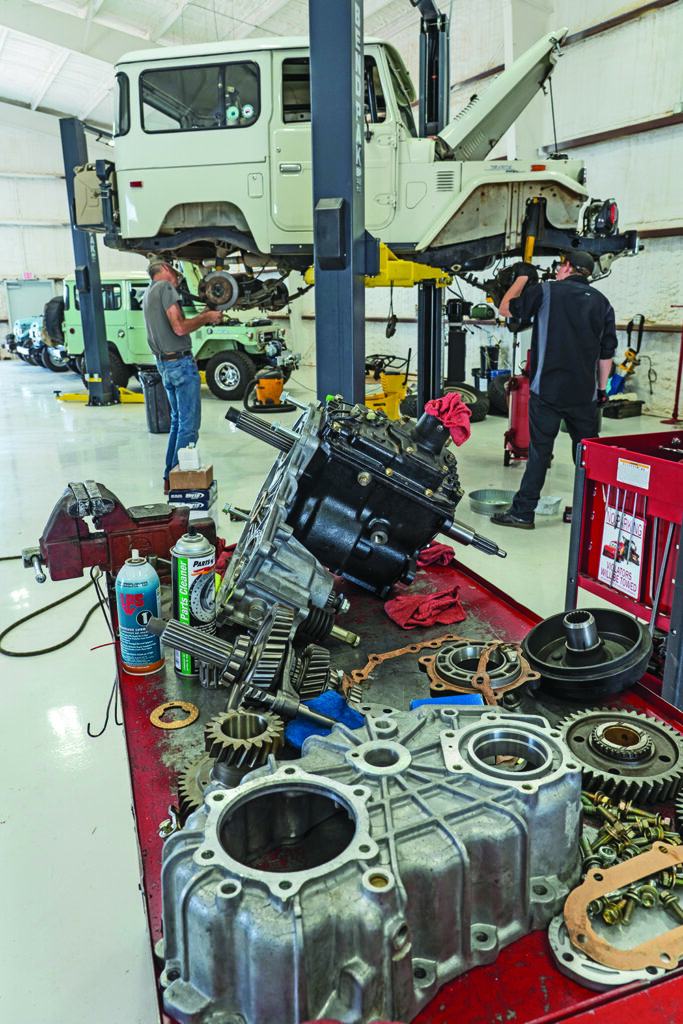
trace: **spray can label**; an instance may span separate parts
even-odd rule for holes
[[[177,620],[212,636],[216,631],[215,568],[215,550],[206,542],[211,551],[194,554],[184,554],[174,549],[172,562],[173,616]],[[175,670],[178,675],[195,678],[198,674],[196,659],[186,652],[175,651]]]
[[[121,658],[124,668],[132,673],[141,674],[153,672],[164,664],[159,637],[147,631],[146,625],[152,617],[159,617],[161,613],[161,598],[159,580],[155,571],[145,562],[145,571],[141,572],[140,567],[126,563],[120,571],[116,580],[116,597],[118,614]]]

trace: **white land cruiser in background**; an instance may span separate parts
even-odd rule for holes
[[[217,308],[279,308],[289,300],[284,282],[291,269],[306,270],[313,260],[313,235],[310,82],[308,41],[292,39],[262,39],[139,51],[123,57],[116,66],[118,101],[113,164],[103,161],[77,170],[75,181],[77,226],[105,232],[106,245],[139,253],[160,252],[203,265],[205,274],[199,296]],[[582,161],[564,159],[488,161],[484,159],[553,70],[566,29],[544,36],[434,138],[417,138],[413,115],[414,87],[399,53],[389,44],[369,40],[365,46],[365,226],[397,255],[458,273],[486,270],[499,258],[529,256],[529,239],[534,238],[534,255],[553,255],[576,248],[588,249],[599,261],[598,276],[607,272],[611,259],[637,249],[637,233],[618,234],[615,202],[588,201]]]

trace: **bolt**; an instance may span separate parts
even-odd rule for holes
[[[658,889],[653,884],[646,884],[639,887],[637,890],[641,905],[646,908],[652,907],[658,904],[660,897]]]
[[[605,806],[599,804],[596,807],[597,813],[602,817],[609,823],[613,825],[619,824],[619,818],[608,810]]]
[[[612,807],[612,801],[607,795],[600,791],[593,793],[582,791],[582,796],[585,796],[594,806],[598,806],[600,804],[606,807]]]
[[[611,925],[617,924],[621,922],[623,918],[625,900],[621,900],[617,903],[611,902],[606,903],[602,912],[602,917],[606,924]]]
[[[617,858],[617,852],[612,846],[604,845],[598,849],[598,853],[605,867],[613,865]]]
[[[635,908],[640,902],[637,890],[633,889],[628,889],[624,895],[624,906],[622,922],[627,925],[631,923]]]
[[[385,475],[390,477],[394,475],[394,471],[391,467],[387,467],[385,470]]]
[[[683,908],[680,904],[675,894],[670,891],[668,891],[661,894],[661,903],[667,910],[667,911],[675,916],[679,922],[683,923]]]
[[[362,472],[358,474],[357,479],[359,485],[364,487],[369,485],[372,478],[370,473],[366,472]]]
[[[589,842],[585,835],[581,835],[579,842],[582,858],[584,859],[590,856],[592,852],[590,843]]]
[[[407,446],[405,450],[407,454],[408,453],[410,454],[414,453],[415,449],[413,446]]]
[[[605,905],[605,901],[604,897],[599,897],[594,900],[590,901],[587,906],[587,910],[589,914],[594,915],[601,913]]]
[[[427,497],[432,497],[433,495],[433,490],[432,490],[428,488],[424,490],[424,495]]]

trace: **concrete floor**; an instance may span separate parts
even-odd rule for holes
[[[90,739],[85,727],[100,730],[115,671],[105,623],[97,612],[78,639],[58,652],[38,657],[0,659],[4,696],[4,724],[0,756],[5,780],[0,807],[0,866],[3,888],[0,946],[0,1019],[23,1024],[148,1024],[158,1020],[153,972],[140,892],[137,847],[130,810],[131,794],[122,730],[111,721],[102,737]],[[54,373],[13,360],[0,361],[1,557],[8,558],[37,543],[52,509],[68,482],[93,479],[109,487],[127,507],[162,500],[161,481],[166,436],[147,433],[144,406],[131,404],[99,409],[55,400],[54,390],[82,390],[75,375]],[[533,533],[504,529],[471,512],[464,497],[457,516],[510,551],[506,560],[458,547],[457,558],[543,617],[563,608],[569,529],[559,516],[539,517]],[[200,447],[205,461],[214,463],[220,509],[226,503],[249,507],[276,453],[269,447],[233,430],[225,420],[226,405],[204,390]],[[521,462],[504,469],[502,457],[505,418],[493,415],[473,427],[471,439],[457,452],[461,483],[467,493],[480,488],[516,489],[524,468]],[[0,561],[0,629],[31,612],[79,589],[84,579],[39,585],[18,560]],[[73,631],[94,601],[92,589],[15,631],[5,645],[14,650],[30,650],[58,643]],[[569,439],[561,435],[544,493],[560,496],[560,508],[572,502],[573,475]],[[625,421],[605,420],[604,435],[663,430],[656,418],[641,417]],[[305,367],[289,385],[294,396],[305,402],[314,398],[314,371]],[[229,542],[236,540],[241,528],[219,515],[219,534]]]

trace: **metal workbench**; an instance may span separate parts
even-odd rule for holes
[[[556,1021],[597,1024],[639,1022],[656,1019],[659,1024],[680,1024],[679,1003],[683,1002],[683,975],[677,971],[648,986],[636,983],[601,994],[587,990],[560,973],[553,964],[546,932],[537,930],[502,950],[494,964],[475,968],[444,986],[414,1020],[414,1024],[499,1024],[549,1024]],[[161,937],[161,898],[160,877],[163,840],[159,837],[159,823],[168,817],[169,805],[177,803],[177,773],[203,752],[203,729],[210,718],[225,708],[226,690],[204,689],[197,683],[178,680],[172,668],[172,656],[167,656],[167,667],[152,675],[138,678],[121,672],[121,692],[136,819],[141,855],[142,885],[153,944]],[[344,625],[362,635],[361,645],[355,649],[336,642],[331,646],[333,666],[349,671],[364,666],[370,653],[381,653],[450,632],[477,639],[497,638],[520,642],[540,618],[455,562],[447,567],[421,569],[411,591],[416,587],[428,592],[459,585],[459,596],[467,617],[455,626],[437,626],[422,630],[403,631],[386,616],[380,599],[346,582],[342,587],[352,604]],[[411,698],[429,696],[429,678],[418,669],[415,657],[385,664],[371,676],[370,701],[385,701],[389,707],[407,708]],[[683,715],[658,697],[658,683],[649,676],[610,704],[653,712],[683,731]],[[186,700],[199,707],[199,718],[187,728],[165,731],[153,727],[148,720],[152,709],[169,700]],[[522,711],[541,713],[554,722],[581,707],[556,700],[523,697]],[[160,1008],[161,1020],[170,1021]]]

